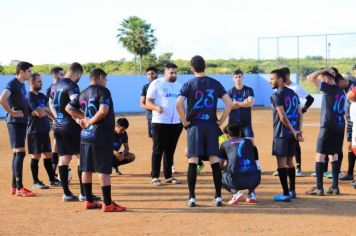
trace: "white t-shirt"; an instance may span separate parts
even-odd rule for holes
[[[304,99],[309,95],[308,92],[305,91],[300,85],[293,82],[289,85],[286,86],[291,89],[297,94],[299,98],[303,98]]]
[[[182,85],[178,82],[167,82],[164,78],[160,78],[151,82],[149,86],[147,91],[146,98],[154,99],[155,105],[160,106],[163,110],[162,114],[156,111],[152,111],[152,123],[175,124],[181,123],[178,113],[176,109],[176,101],[180,93]]]

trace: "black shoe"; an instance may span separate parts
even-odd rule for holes
[[[86,197],[84,195],[80,194],[79,197],[79,201],[83,202],[86,201]],[[93,201],[100,201],[101,199],[102,198],[93,194],[92,197]]]
[[[69,195],[63,194],[63,201],[66,202],[74,202],[79,200],[78,197],[72,194]]]
[[[56,187],[61,186],[61,182],[57,179],[53,180],[55,181],[50,181],[50,186],[52,187]]]
[[[327,190],[326,194],[327,192],[327,194],[340,195],[340,193],[339,188],[336,188],[331,187]]]
[[[354,178],[354,176],[352,175],[347,174],[343,174],[340,178],[339,176],[339,180],[346,181],[355,179]]]
[[[37,182],[35,182],[33,186],[33,188],[42,189],[49,189],[49,186],[45,185],[43,182],[39,181]]]

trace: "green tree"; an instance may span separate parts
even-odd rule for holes
[[[0,75],[3,75],[4,73],[4,67],[0,65]]]
[[[143,56],[149,54],[154,48],[157,42],[157,38],[154,35],[154,29],[152,29],[150,24],[136,16],[132,16],[127,19],[125,19],[121,22],[120,27],[118,30],[119,32],[116,37],[118,38],[120,43],[131,53],[134,54],[134,59],[135,75],[137,70],[136,67],[136,57],[139,56],[140,60],[140,74],[142,74],[142,60]]]

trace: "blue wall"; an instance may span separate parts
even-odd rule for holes
[[[139,103],[142,86],[148,82],[146,76],[124,75],[115,75],[111,76],[108,76],[108,80],[107,85],[112,94],[115,112],[140,112],[144,111],[140,107]],[[269,107],[270,105],[270,97],[273,92],[269,84],[269,74],[245,74],[244,76],[246,85],[252,87],[255,93],[255,105],[259,105]],[[225,88],[227,90],[234,86],[231,78],[231,74],[219,74],[210,76],[220,81]],[[0,92],[4,89],[6,85],[14,76],[12,75],[0,76]],[[51,75],[42,75],[43,85],[42,92],[45,92],[51,83]],[[89,84],[89,80],[88,76],[83,76],[79,82],[79,86],[82,90]],[[191,79],[194,75],[179,75],[177,81],[182,84]],[[5,113],[3,109],[0,109],[0,117],[4,117]],[[223,107],[223,103],[220,101],[218,105],[219,109]],[[296,76],[292,74],[292,80],[296,81]],[[26,82],[26,87],[28,92],[28,82]]]

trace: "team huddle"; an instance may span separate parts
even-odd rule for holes
[[[110,90],[106,87],[107,75],[102,69],[97,68],[92,70],[89,75],[90,85],[81,91],[77,84],[83,73],[83,67],[78,63],[72,63],[65,75],[62,68],[56,67],[51,70],[53,82],[46,94],[41,93],[42,81],[40,74],[32,73],[33,65],[27,62],[19,62],[16,69],[16,77],[8,83],[0,97],[0,104],[6,112],[6,119],[13,156],[12,161],[12,179],[11,194],[30,198],[36,194],[24,187],[22,182],[23,162],[25,155],[25,141],[27,140],[28,153],[32,155],[31,168],[34,188],[43,189],[50,188],[38,178],[39,160],[44,155],[43,164],[48,175],[50,187],[61,186],[63,190],[63,201],[83,201],[87,210],[99,208],[106,212],[124,212],[127,208],[118,204],[111,199],[111,174],[113,169],[116,175],[120,175],[119,166],[133,162],[136,156],[129,151],[127,130],[130,124],[125,117],[116,120]],[[187,206],[194,208],[197,204],[195,189],[198,173],[204,170],[204,161],[210,161],[215,189],[213,204],[218,207],[224,206],[220,191],[223,187],[232,194],[229,204],[236,204],[246,198],[247,203],[255,203],[257,199],[256,189],[260,183],[262,171],[252,125],[252,109],[254,102],[254,90],[244,84],[243,71],[237,69],[232,76],[234,86],[227,92],[220,82],[205,74],[206,62],[201,56],[194,56],[191,60],[191,69],[195,77],[182,85],[177,81],[177,66],[172,63],[166,64],[163,78],[158,78],[158,70],[154,67],[147,68],[145,72],[150,82],[142,88],[140,106],[147,111],[148,136],[152,139],[151,182],[154,186],[183,183],[173,176],[177,171],[174,165],[174,154],[181,132],[185,129],[187,133],[187,143],[186,154],[188,161],[187,181],[189,194]],[[332,185],[327,189],[326,194],[340,195],[338,180],[353,180],[356,149],[356,101],[356,84],[340,75],[336,68],[324,68],[309,75],[308,80],[323,93],[319,135],[317,141],[315,164],[316,186],[311,188],[306,194],[322,196],[324,192],[323,180],[329,159],[332,167]],[[270,74],[270,84],[275,90],[271,98],[273,113],[273,134],[272,155],[276,156],[277,170],[273,175],[278,175],[282,188],[282,193],[274,196],[275,201],[289,202],[297,197],[295,176],[303,176],[301,161],[301,151],[299,143],[303,141],[303,115],[313,103],[313,97],[297,84],[291,82],[289,68],[274,69]],[[72,156],[76,156],[78,163],[77,171],[80,187],[79,197],[68,188],[72,173],[69,167]],[[340,176],[345,125],[344,116],[346,112],[349,168],[347,174]],[[98,173],[103,199],[92,194],[92,176],[94,172]],[[224,104],[224,109],[220,117],[217,116],[217,105],[220,98]],[[26,93],[24,82],[30,80],[30,92]],[[160,178],[161,163],[163,158],[163,184]],[[306,98],[305,106],[301,107],[300,98]],[[53,129],[54,142],[51,146],[50,135]],[[242,190],[248,190],[247,198]],[[222,127],[227,119],[227,125]]]

